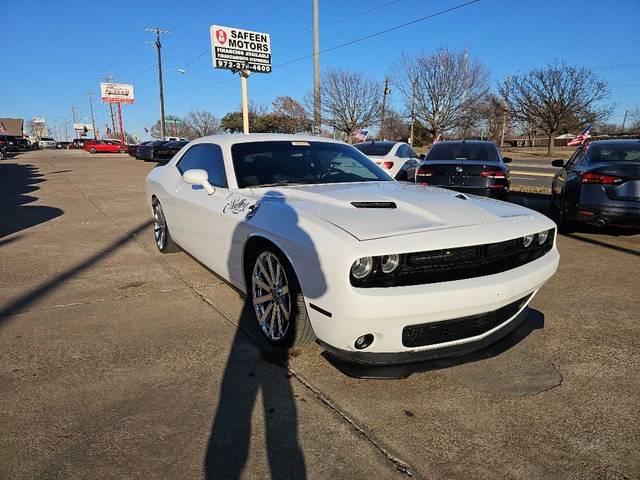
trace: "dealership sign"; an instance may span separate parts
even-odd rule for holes
[[[79,131],[93,131],[93,126],[92,124],[80,123],[74,123],[73,126],[74,130]]]
[[[102,101],[105,103],[120,103],[133,104],[135,100],[134,95],[133,85],[129,84],[109,83],[100,83]]]
[[[269,34],[222,26],[212,25],[210,29],[212,55],[214,68],[227,69],[235,71],[246,70],[253,72],[270,73],[272,69],[271,60],[270,38]]]

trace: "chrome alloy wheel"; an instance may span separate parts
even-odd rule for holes
[[[155,240],[158,248],[160,251],[164,248],[166,240],[166,221],[160,203],[156,201],[153,205],[153,224]]]
[[[291,313],[291,298],[288,281],[284,267],[275,254],[269,251],[265,251],[260,254],[255,262],[252,277],[253,304],[260,327],[266,336],[272,341],[282,340],[286,335],[289,329]]]

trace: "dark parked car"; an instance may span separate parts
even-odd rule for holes
[[[58,141],[57,144],[56,148],[59,149],[69,149],[71,144],[71,142],[67,141]]]
[[[434,144],[427,155],[420,164],[416,172],[416,183],[452,189],[460,192],[486,196],[506,200],[509,194],[510,186],[510,175],[506,164],[511,162],[510,158],[502,156],[496,144],[488,141],[463,141],[445,141]]]
[[[137,150],[139,146],[148,144],[150,142],[146,141],[138,144],[130,144],[127,151],[128,155],[132,157],[137,158]]]
[[[0,145],[3,146],[6,152],[14,152],[20,149],[18,141],[18,138],[12,135],[6,135],[2,134],[0,137]]]
[[[171,141],[159,147],[155,151],[154,160],[160,163],[168,163],[173,157],[176,153],[189,143],[189,141]]]
[[[155,152],[157,148],[169,142],[165,140],[157,140],[149,142],[145,145],[140,145],[137,150],[137,158],[142,159],[146,161],[154,161]]]
[[[552,205],[557,209],[560,226],[566,229],[570,228],[575,222],[583,222],[599,226],[610,225],[640,227],[640,140],[636,139],[594,141],[578,148],[566,163],[562,160],[554,160],[551,165],[562,168],[554,177],[552,185]]]

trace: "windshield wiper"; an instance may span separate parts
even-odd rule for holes
[[[314,183],[312,182],[308,182],[293,180],[284,180],[282,181],[253,185],[253,188],[273,187],[277,186],[296,185],[300,185]]]

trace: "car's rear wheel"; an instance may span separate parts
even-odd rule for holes
[[[163,253],[170,253],[179,251],[180,249],[175,243],[172,238],[167,225],[166,219],[163,212],[162,207],[158,199],[156,198],[152,201],[154,237],[158,250]]]
[[[558,230],[563,233],[570,233],[575,230],[576,226],[576,221],[571,217],[570,213],[567,208],[564,201],[564,196],[560,196],[559,203],[556,207],[556,218],[558,226]]]
[[[119,153],[124,153],[126,150],[123,148],[119,148]]]
[[[295,274],[292,267],[282,253],[273,248],[265,248],[258,253],[253,263],[249,285],[249,292],[258,324],[262,332],[270,343],[283,348],[300,347],[312,342],[315,337],[306,309],[303,296]]]
[[[95,147],[91,147],[89,151],[90,151],[90,153],[94,154],[96,153],[96,149]]]

